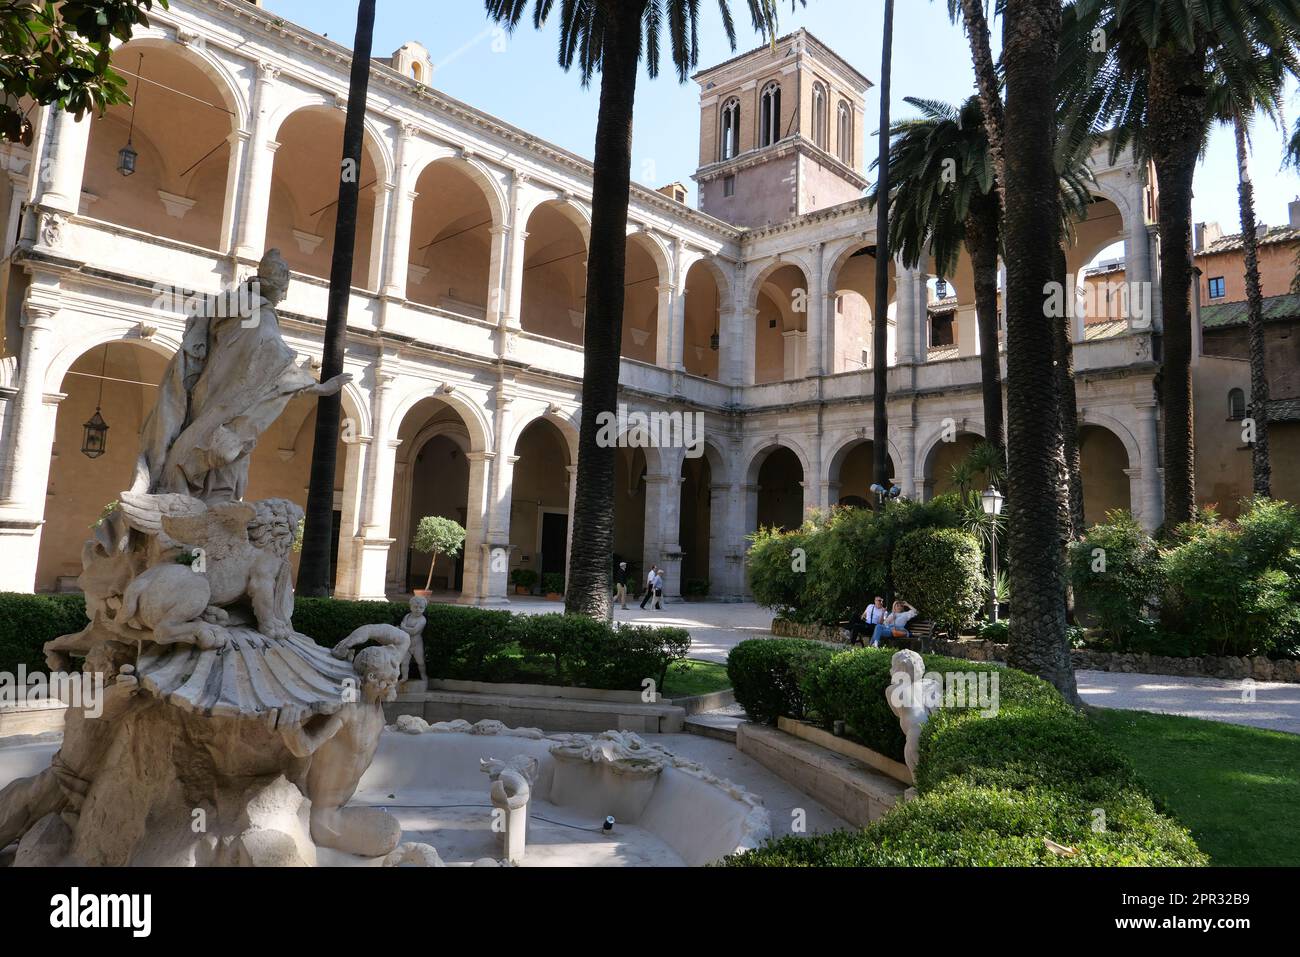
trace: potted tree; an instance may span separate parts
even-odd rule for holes
[[[531,595],[533,587],[537,584],[538,576],[537,572],[531,569],[523,568],[516,568],[511,572],[510,579],[515,588],[515,594],[523,596]]]
[[[428,598],[431,594],[431,583],[437,559],[441,554],[452,558],[460,553],[466,534],[465,529],[458,523],[451,519],[440,516],[424,516],[418,524],[410,546],[414,551],[431,555],[429,572],[425,589],[415,591],[416,595]]]
[[[543,593],[548,600],[556,601],[563,600],[565,587],[565,580],[563,574],[559,573],[547,573],[542,576]]]

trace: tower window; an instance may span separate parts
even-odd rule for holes
[[[1229,412],[1229,419],[1233,421],[1239,421],[1245,419],[1247,410],[1245,392],[1239,388],[1233,388],[1228,392]]]
[[[837,135],[838,157],[845,165],[853,166],[853,123],[852,110],[846,102],[841,101],[838,108],[837,123]]]
[[[827,149],[827,130],[828,106],[826,88],[818,81],[813,88],[813,128],[812,132],[814,144],[821,149]]]
[[[736,183],[736,179],[734,175],[724,177],[723,184],[724,197],[731,197],[735,195]]]
[[[763,88],[760,100],[760,146],[764,147],[772,145],[780,139],[781,105],[781,89],[779,84],[773,81]]]
[[[740,117],[740,103],[738,99],[732,99],[723,106],[721,117],[720,144],[720,160],[727,160],[735,157],[739,151]]]

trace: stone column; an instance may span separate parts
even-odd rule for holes
[[[79,211],[91,121],[89,116],[78,122],[72,114],[53,107],[48,107],[43,148],[37,158],[35,205],[48,207],[75,216]]]
[[[1130,185],[1128,199],[1129,212],[1125,224],[1125,278],[1129,288],[1130,310],[1128,328],[1132,331],[1147,331],[1155,328],[1156,311],[1159,306],[1159,293],[1154,284],[1152,237],[1146,224],[1145,207],[1145,188],[1141,177],[1135,176]],[[1134,316],[1133,300],[1140,297],[1143,303],[1150,302],[1150,308],[1145,316]]]
[[[365,290],[379,291],[387,274],[385,250],[394,237],[388,235],[388,226],[398,194],[395,184],[391,182],[377,182],[372,189],[373,197],[373,211],[371,235],[369,245],[369,255],[368,268],[364,285]],[[352,285],[359,285],[355,271]]]
[[[403,122],[399,130],[396,153],[396,181],[388,217],[389,229],[386,234],[383,281],[380,291],[383,296],[403,299],[407,298],[407,285],[413,205],[418,195],[414,188],[409,160],[410,145],[417,135],[416,127]]]
[[[732,483],[715,483],[710,486],[710,524],[709,565],[710,595],[722,599],[734,598],[743,594],[743,584],[740,577],[741,566],[735,535],[739,521],[739,510],[737,506],[738,488]]]
[[[1157,405],[1152,398],[1134,404],[1138,418],[1137,439],[1139,444],[1142,495],[1139,502],[1135,500],[1133,504],[1139,521],[1146,530],[1153,531],[1163,523],[1163,487],[1161,470],[1158,465],[1160,448],[1158,436]]]
[[[358,436],[345,443],[344,486],[342,495],[339,545],[334,594],[339,598],[355,600],[362,594],[359,572],[360,568],[359,551],[357,545],[363,508],[363,497],[365,482],[365,459],[370,439]]]
[[[230,159],[228,164],[226,184],[223,199],[222,224],[219,241],[219,252],[230,253],[234,251],[237,241],[240,188],[245,168],[249,161],[251,134],[248,130],[236,129],[226,138],[230,145]]]
[[[919,501],[924,498],[924,490],[918,477],[922,471],[916,464],[915,426],[910,420],[911,416],[909,409],[908,421],[894,421],[891,417],[890,428],[897,433],[896,441],[899,451],[895,465],[895,482],[901,490],[901,496]]]
[[[397,449],[400,443],[390,439],[385,402],[394,377],[378,360],[372,368],[373,383],[371,399],[372,438],[366,458],[366,475],[361,524],[357,540],[359,590],[364,599],[383,600],[386,592],[389,549],[394,540],[390,534],[390,524]]]
[[[259,62],[256,67],[256,75],[250,119],[250,132],[247,150],[247,160],[243,165],[233,252],[238,258],[256,261],[264,254],[275,151],[279,148],[279,143],[269,139],[270,88],[279,75],[279,69],[268,62]]]
[[[567,485],[567,510],[565,560],[565,572],[566,590],[569,574],[569,564],[572,551],[573,530],[576,507],[576,477],[577,469],[576,465],[565,466],[567,475],[566,481]]]
[[[486,552],[490,557],[487,572],[481,576],[485,581],[484,592],[479,599],[480,603],[503,603],[508,602],[509,562],[513,549],[511,542],[511,522],[513,471],[519,456],[498,454],[494,457],[492,474],[493,490],[488,517]],[[504,554],[505,561],[494,560]]]
[[[897,364],[905,364],[924,361],[923,335],[924,315],[919,311],[916,293],[916,279],[921,275],[919,271],[896,265],[896,310],[895,315]],[[879,318],[887,320],[888,316],[876,317],[873,312],[873,323]],[[879,358],[872,353],[873,368]],[[923,299],[919,304],[923,308]]]
[[[806,331],[800,330],[789,330],[782,333],[784,350],[783,380],[791,380],[800,378],[806,367],[806,356],[808,349],[808,335]]]
[[[681,482],[680,461],[675,475],[671,470],[646,475],[646,493],[643,567],[648,568],[650,564],[657,564],[663,571],[665,597],[681,598],[681,549],[679,543]]]
[[[677,305],[673,284],[669,282],[661,282],[656,286],[657,304],[655,343],[655,363],[658,367],[668,369],[680,369],[680,356],[677,365],[673,365],[673,355],[679,343],[675,341],[675,324]]]
[[[508,229],[503,230],[504,246],[501,254],[502,264],[499,299],[501,303],[499,323],[506,329],[517,331],[521,329],[523,276],[526,241],[528,234],[526,228],[527,222],[522,209],[522,188],[528,181],[528,176],[516,172],[511,181]]]
[[[824,243],[815,243],[809,248],[813,255],[814,268],[807,292],[807,325],[804,361],[800,373],[810,378],[826,374],[826,344],[832,337],[828,329],[833,321],[833,307],[828,309],[824,272]]]
[[[491,573],[494,562],[501,568],[508,568],[509,552],[505,551],[494,556],[488,538],[488,528],[490,516],[491,473],[495,452],[469,452],[466,457],[469,463],[469,470],[463,586],[459,602],[463,604],[482,604],[491,601]]]
[[[45,401],[45,380],[57,346],[53,338],[54,308],[29,304],[23,307],[23,340],[15,391],[8,393],[8,421],[0,467],[0,547],[5,558],[0,563],[0,591],[30,592],[34,589],[54,433],[56,408]]]
[[[756,377],[756,324],[759,313],[757,308],[745,308],[737,311],[737,316],[740,321],[740,334],[739,338],[741,353],[740,359],[735,365],[742,371],[737,385],[755,385]]]

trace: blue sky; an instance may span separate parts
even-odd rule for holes
[[[558,29],[554,19],[539,33],[526,20],[510,38],[493,37],[481,0],[378,0],[374,54],[385,57],[409,39],[424,43],[437,67],[432,86],[582,156],[591,157],[598,100],[598,78],[583,91],[576,75],[563,73],[556,63]],[[945,0],[902,0],[896,4],[893,96],[895,116],[908,112],[903,96],[959,101],[974,91],[968,44],[961,28],[948,22]],[[693,81],[682,86],[666,63],[658,79],[639,81],[634,131],[633,179],[653,187],[679,180],[689,186],[694,206],[694,184],[689,178],[698,161],[698,88]],[[807,7],[791,13],[787,2],[781,0],[782,32],[806,26],[873,81],[880,77],[882,0],[808,0]],[[1230,129],[1216,130],[1197,175],[1193,214],[1196,221],[1219,221],[1229,233],[1238,229],[1235,155]],[[1283,134],[1262,124],[1255,132],[1253,168],[1259,221],[1275,225],[1286,222],[1288,202],[1300,196],[1300,175],[1279,169]],[[336,0],[266,0],[269,11],[350,46],[355,34],[355,3]],[[702,0],[701,67],[732,56],[722,32],[716,2]],[[740,50],[758,45],[740,0],[732,0]],[[868,100],[869,134],[878,129],[879,101],[874,88]],[[1300,96],[1293,88],[1288,110],[1291,122],[1300,108]],[[873,158],[879,148],[873,134],[866,149]]]

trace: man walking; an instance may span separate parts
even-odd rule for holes
[[[653,591],[655,599],[654,606],[655,610],[662,610],[663,580],[661,570],[656,568],[653,581]]]
[[[658,569],[652,564],[647,576],[645,592],[640,605],[640,609],[644,610],[648,602],[654,594],[654,584]]]
[[[622,609],[627,610],[627,587],[628,565],[625,561],[619,563],[615,573],[615,600],[620,602]]]

